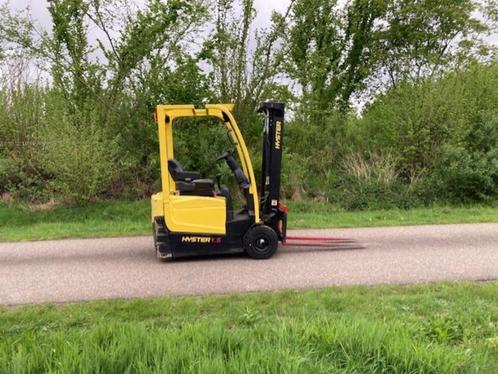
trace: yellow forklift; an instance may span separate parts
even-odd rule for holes
[[[210,104],[199,110],[192,105],[157,105],[155,115],[159,137],[162,191],[151,196],[152,221],[155,249],[158,258],[163,259],[214,254],[245,252],[254,259],[268,259],[277,251],[279,241],[285,242],[286,238],[287,207],[280,202],[280,182],[284,121],[284,104],[277,102],[264,102],[257,111],[263,114],[263,139],[261,184],[258,191],[250,156],[243,137],[232,114],[233,104]],[[245,200],[245,204],[242,209],[234,210],[231,193],[227,187],[201,176],[198,172],[184,170],[180,162],[175,159],[173,136],[177,118],[184,117],[213,117],[221,120],[226,128],[234,149],[225,151],[217,160],[226,162],[232,172]]]

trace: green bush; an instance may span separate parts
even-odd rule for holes
[[[0,158],[0,193],[8,191],[19,176],[20,172],[18,166],[13,160],[4,158]]]
[[[79,203],[91,200],[108,188],[116,168],[116,157],[118,153],[117,142],[107,136],[102,127],[92,122],[91,117],[85,126],[76,126],[69,116],[61,117],[60,122],[49,124],[42,135],[42,141],[44,145],[41,156],[46,169],[53,177],[50,182],[50,188],[64,199]]]
[[[350,210],[378,209],[401,208],[408,208],[418,204],[414,188],[415,184],[408,184],[401,181],[396,171],[396,160],[390,155],[371,154],[364,158],[361,154],[351,154],[345,157],[341,170],[332,176],[330,182],[331,187],[329,195],[329,201],[339,205],[345,209]]]
[[[309,172],[308,167],[309,161],[309,157],[304,157],[298,154],[292,153],[284,148],[282,159],[283,157],[282,164],[281,188],[283,196],[292,198],[294,200],[300,200],[305,192],[305,185]]]
[[[8,155],[13,160],[24,169],[29,169],[33,168],[36,161],[35,155],[37,151],[37,133],[40,127],[44,117],[44,105],[47,92],[45,88],[38,84],[22,84],[20,83],[10,87],[0,86],[0,154]]]
[[[50,197],[49,192],[46,188],[46,180],[40,175],[33,170],[29,173],[22,169],[21,165],[10,159],[0,159],[0,195],[7,192],[9,197],[15,200],[32,202],[47,201]]]
[[[402,83],[378,98],[366,108],[361,117],[348,113],[329,113],[317,122],[310,123],[306,113],[292,112],[286,124],[282,176],[282,195],[291,199],[311,198],[331,201],[347,209],[404,208],[436,202],[450,203],[492,202],[498,198],[498,63],[487,65],[476,65],[466,70],[454,72],[439,79],[429,79],[416,83]],[[52,197],[79,202],[100,198],[144,197],[159,189],[160,170],[156,129],[150,113],[157,102],[176,102],[175,96],[198,103],[208,94],[206,86],[194,96],[193,89],[175,91],[174,87],[184,87],[189,81],[183,81],[181,71],[165,73],[156,86],[147,81],[141,93],[135,98],[129,92],[122,92],[116,100],[120,104],[110,108],[104,102],[105,94],[76,106],[69,102],[54,88],[46,88],[37,83],[0,88],[0,192],[11,192],[14,198],[32,201],[46,200]],[[214,160],[225,149],[233,147],[227,140],[225,128],[220,121],[200,121],[195,120],[178,120],[175,132],[175,156],[189,169],[198,170],[212,179],[219,171],[225,174],[224,183],[229,185],[234,192],[238,190],[230,171]],[[261,120],[247,106],[238,111],[241,128],[252,156],[257,179],[261,176]],[[162,97],[166,82],[170,82],[167,90],[172,97]],[[198,72],[191,77],[200,77]]]
[[[40,148],[39,137],[39,130],[43,127],[45,100],[47,96],[47,91],[42,85],[14,82],[15,84],[0,87],[0,193],[8,191],[14,199],[28,201],[43,200],[47,198],[43,169],[39,155]]]
[[[454,147],[448,146],[443,149],[441,158],[431,179],[432,181],[431,185],[435,194],[441,198],[453,202],[486,202],[498,196],[498,148],[491,151],[483,155],[475,152],[472,153],[462,147]]]
[[[387,152],[397,159],[396,172],[399,180],[393,185],[380,184],[376,181],[365,185],[367,179],[351,178],[347,173],[343,182],[344,188],[359,192],[348,195],[360,197],[345,205],[352,207],[368,207],[399,200],[400,207],[416,203],[449,202],[453,203],[490,201],[497,198],[497,181],[498,117],[498,64],[476,65],[467,70],[452,73],[440,79],[430,79],[416,84],[410,83],[401,84],[380,97],[364,111],[362,118],[351,120],[348,124],[346,141],[351,142],[356,149],[366,153]],[[407,198],[398,199],[399,193]]]
[[[477,65],[468,70],[452,73],[438,80],[428,80],[415,84],[409,83],[401,84],[378,99],[363,113],[363,118],[353,124],[353,132],[358,134],[356,147],[374,152],[382,150],[396,156],[399,161],[399,172],[406,177],[412,177],[433,169],[440,159],[442,147],[446,145],[472,147],[479,146],[479,140],[484,141],[482,133],[489,134],[489,121],[483,121],[483,117],[498,119],[498,63],[489,66]],[[496,131],[493,136],[487,138],[490,142],[496,142]],[[473,137],[478,138],[472,142]]]

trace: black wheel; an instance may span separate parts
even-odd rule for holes
[[[263,225],[258,225],[250,228],[245,235],[243,240],[245,252],[252,258],[257,259],[268,259],[275,253],[278,248],[278,237],[276,232],[270,227]]]
[[[164,224],[164,220],[160,218],[156,218],[152,225],[154,244],[156,255],[159,260],[164,261],[171,258],[171,254],[167,249],[167,231]]]
[[[157,241],[156,226],[155,222],[153,223],[152,224],[152,230],[153,236],[154,248],[156,251],[157,253]]]

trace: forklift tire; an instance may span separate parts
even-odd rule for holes
[[[172,256],[162,253],[159,249],[160,247],[165,245],[166,231],[164,227],[163,221],[160,219],[155,219],[152,225],[155,253],[156,251],[156,256],[159,260],[163,262],[169,260]]]
[[[273,256],[278,248],[278,237],[276,232],[268,226],[264,225],[258,225],[250,228],[243,237],[244,251],[253,259],[267,259]]]

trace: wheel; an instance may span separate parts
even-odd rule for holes
[[[154,246],[157,258],[161,261],[164,261],[171,258],[171,254],[167,249],[167,231],[164,224],[164,220],[157,217],[152,225],[154,244]]]
[[[276,232],[271,228],[264,225],[258,225],[250,228],[245,235],[243,239],[244,247],[245,252],[253,259],[268,259],[275,253],[278,248],[278,237]]]

